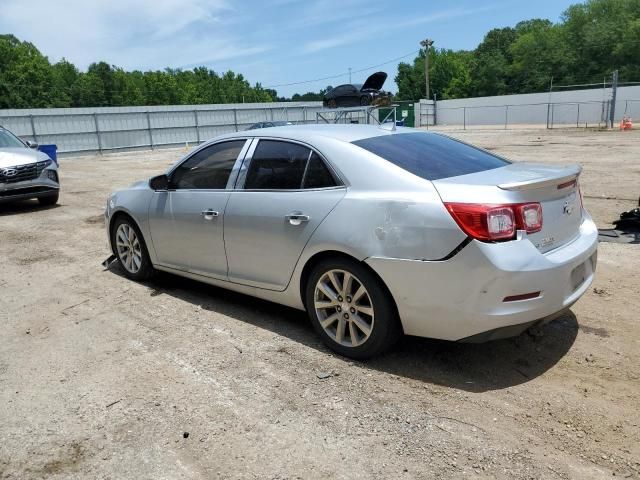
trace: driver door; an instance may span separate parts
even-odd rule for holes
[[[222,279],[227,277],[227,262],[223,234],[225,211],[230,191],[226,189],[228,184],[233,181],[231,177],[234,166],[245,150],[246,139],[217,142],[196,152],[173,170],[169,175],[169,190],[155,192],[150,204],[149,219],[152,240],[158,263],[165,266]]]

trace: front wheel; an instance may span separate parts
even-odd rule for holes
[[[360,105],[363,106],[368,106],[371,102],[371,100],[369,96],[362,96],[360,99]]]
[[[59,199],[59,194],[60,193],[56,192],[55,193],[50,195],[39,197],[38,196],[38,201],[41,205],[46,206],[51,206],[57,204],[57,203]]]
[[[114,252],[126,276],[133,280],[140,281],[145,280],[151,277],[154,271],[144,240],[139,230],[132,220],[125,217],[116,218],[111,230],[111,241]]]
[[[356,262],[340,259],[323,262],[316,266],[310,276],[306,289],[306,305],[312,324],[327,346],[341,355],[356,359],[366,359],[382,353],[393,345],[402,334],[395,307],[390,295],[378,279],[367,269]]]

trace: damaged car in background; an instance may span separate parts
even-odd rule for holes
[[[494,154],[440,134],[404,128],[388,129],[373,126],[332,124],[276,127],[226,134],[204,144],[164,173],[114,193],[107,199],[106,226],[113,255],[104,264],[117,260],[127,278],[146,280],[157,270],[165,271],[307,311],[316,332],[330,348],[343,355],[361,360],[387,350],[403,334],[455,341],[479,342],[512,336],[557,318],[584,294],[593,280],[596,264],[598,230],[582,203],[579,185],[580,166],[559,167],[529,163],[513,163]]]
[[[34,142],[25,142],[4,128],[0,126],[0,202],[6,202],[36,198],[43,205],[54,205],[58,202],[60,188],[57,164],[46,154],[37,150],[38,144]]]
[[[323,102],[323,106],[329,108],[364,106],[374,105],[375,106],[385,106],[391,104],[392,95],[381,90],[387,78],[386,72],[376,72],[368,77],[364,84],[346,84],[338,86],[330,90],[324,95]]]

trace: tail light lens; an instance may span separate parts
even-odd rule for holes
[[[526,233],[534,233],[540,231],[542,228],[542,209],[540,203],[528,203],[530,204],[518,205],[516,209],[522,222],[523,223],[517,227],[528,232]]]
[[[542,230],[542,209],[540,203],[498,205],[458,203],[445,203],[445,206],[461,229],[474,239],[485,241],[509,240],[515,238],[516,230],[524,230],[528,233],[534,233]]]

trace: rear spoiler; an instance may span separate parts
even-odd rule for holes
[[[556,185],[560,188],[574,184],[582,171],[582,167],[579,165],[571,165],[557,170],[557,174],[546,175],[537,179],[536,178],[524,181],[501,184],[497,187],[503,190],[518,191],[536,189]]]

